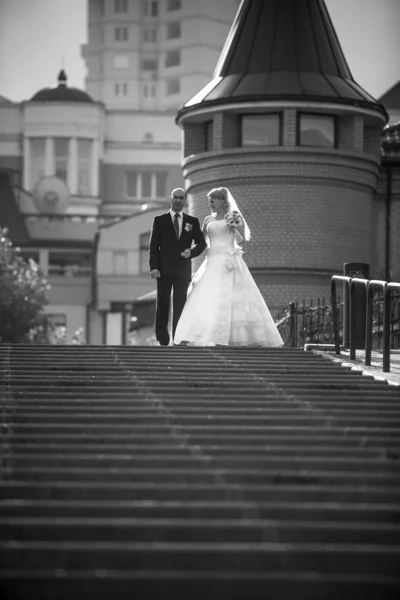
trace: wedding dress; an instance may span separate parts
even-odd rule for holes
[[[221,345],[238,346],[259,346],[278,347],[283,345],[283,341],[276,327],[270,312],[242,256],[243,252],[235,240],[235,234],[230,232],[225,220],[213,220],[208,222],[206,232],[209,242],[205,259],[193,278],[188,291],[188,297],[176,330],[174,344],[186,343],[190,345],[207,346]]]

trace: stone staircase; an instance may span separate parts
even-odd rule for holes
[[[0,592],[5,599],[76,600],[93,597],[97,600],[162,598],[222,600],[241,599],[386,599],[399,597],[400,579],[400,390],[301,350],[271,349],[48,346],[4,346],[0,346],[1,437],[0,538]]]

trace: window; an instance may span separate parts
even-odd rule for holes
[[[147,82],[143,84],[143,94],[144,98],[155,98],[156,96],[156,84],[152,82],[149,83]]]
[[[81,251],[77,252],[73,251],[69,252],[68,250],[58,252],[50,250],[49,255],[49,268],[48,273],[49,275],[73,277],[76,276],[87,276],[91,274],[92,270],[92,260],[91,253]]]
[[[298,144],[302,146],[335,147],[335,118],[328,116],[306,115],[299,115],[298,132]]]
[[[182,9],[181,8],[181,0],[167,0],[167,10],[168,12],[178,10]]]
[[[128,91],[128,84],[125,82],[116,82],[115,85],[115,95],[127,95]]]
[[[114,0],[114,12],[117,13],[127,13],[128,11],[128,0]]]
[[[153,18],[158,16],[158,1],[156,0],[144,0],[143,4],[143,8],[144,16],[147,17],[153,17]]]
[[[154,28],[148,28],[143,30],[143,41],[147,43],[156,43],[157,39],[157,30]]]
[[[33,188],[38,181],[44,176],[45,172],[45,138],[31,138],[30,143],[31,164],[31,168],[30,177],[31,187]]]
[[[165,66],[168,67],[176,66],[180,65],[180,51],[178,50],[172,50],[174,51],[167,52]]]
[[[141,67],[143,71],[156,71],[157,69],[157,60],[155,59],[144,59],[142,62]]]
[[[280,145],[280,115],[272,114],[268,115],[248,115],[242,117],[242,146],[261,146]]]
[[[167,26],[167,39],[173,39],[180,38],[181,34],[181,23],[179,22],[169,22]]]
[[[205,124],[205,151],[209,151],[213,149],[213,123],[214,122],[210,121]]]
[[[69,138],[54,138],[54,174],[61,179],[67,182],[68,174],[69,145]]]
[[[114,67],[120,69],[124,69],[129,68],[129,56],[127,55],[115,55],[114,58]]]
[[[139,242],[139,267],[140,273],[148,273],[149,269],[149,250],[150,232],[147,232],[140,235]]]
[[[127,41],[128,39],[128,27],[124,26],[118,26],[120,27],[115,27],[115,40],[118,41]]]
[[[92,145],[92,141],[84,139],[78,139],[78,193],[90,195],[91,193],[91,167]]]
[[[138,199],[165,198],[167,194],[167,173],[163,172],[140,171],[128,171],[126,178],[126,197]]]
[[[180,93],[180,80],[178,79],[172,79],[167,81],[167,95],[172,95]]]

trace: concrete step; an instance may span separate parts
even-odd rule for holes
[[[311,481],[307,482],[307,478],[298,476],[286,482],[282,477],[277,477],[273,484],[239,486],[237,483],[214,483],[207,485],[191,482],[160,483],[115,481],[111,482],[85,481],[4,481],[0,489],[0,499],[14,500],[17,498],[23,500],[77,500],[94,501],[100,498],[105,501],[192,501],[221,501],[234,499],[240,501],[263,502],[267,499],[271,502],[336,502],[376,504],[397,504],[399,497],[399,489],[392,487],[379,487],[375,485],[368,486],[363,484],[355,485],[350,482],[346,485],[325,485]]]
[[[305,571],[316,571],[320,573],[369,574],[392,576],[398,568],[398,560],[400,549],[399,545],[360,544],[351,545],[345,544],[265,542],[253,543],[196,542],[179,543],[157,542],[84,542],[64,541],[62,545],[58,542],[16,541],[0,541],[0,552],[3,557],[2,569],[20,568],[23,564],[25,569],[40,569],[43,565],[55,569],[127,569],[156,571],[165,570],[233,571],[237,569],[253,572],[274,571],[285,571],[289,568]]]
[[[163,425],[167,418],[169,424],[185,427],[198,426],[209,424],[225,426],[260,426],[264,425],[271,426],[310,426],[325,423],[327,418],[334,419],[336,425],[355,425],[359,427],[400,428],[400,414],[367,414],[363,412],[333,412],[318,410],[277,411],[271,412],[264,411],[252,412],[239,411],[226,413],[207,411],[182,413],[154,407],[152,411],[143,412],[134,414],[130,413],[117,414],[109,413],[104,414],[92,412],[66,414],[56,412],[48,413],[43,412],[15,413],[12,416],[13,427],[24,427],[22,428],[51,426],[58,427],[81,427],[86,425],[91,428],[105,426],[110,427],[114,425],[119,426],[122,420],[124,427],[147,424],[150,426]]]
[[[31,465],[27,468],[17,466],[1,468],[3,481],[40,482],[46,482],[50,484],[57,481],[76,483],[85,482],[114,483],[152,483],[156,485],[190,483],[208,486],[218,481],[229,484],[235,484],[243,486],[259,486],[286,483],[302,483],[306,485],[337,486],[344,485],[350,488],[362,486],[367,486],[397,490],[400,499],[400,475],[383,469],[383,472],[359,472],[352,470],[324,470],[292,464],[292,468],[284,467],[279,469],[261,467],[249,469],[243,468],[230,469],[211,464],[207,457],[201,457],[193,460],[192,467],[157,466],[153,467],[124,467],[117,465],[106,467],[95,466],[81,467],[36,467]]]
[[[276,470],[282,472],[295,468],[306,470],[310,473],[314,471],[325,471],[327,475],[333,472],[347,472],[351,477],[354,470],[359,477],[363,473],[375,474],[394,473],[393,482],[400,476],[398,465],[396,461],[376,456],[371,458],[342,456],[306,456],[298,455],[293,452],[285,456],[271,456],[267,451],[263,455],[252,453],[247,455],[239,454],[218,456],[201,448],[201,460],[207,460],[208,469],[226,469],[232,472],[238,472],[244,469],[262,469],[266,471]],[[64,473],[63,469],[88,468],[142,469],[151,469],[158,468],[185,469],[198,467],[199,453],[194,453],[190,447],[186,449],[186,455],[170,453],[167,448],[163,453],[136,454],[132,453],[116,454],[104,449],[96,454],[16,454],[14,447],[11,455],[4,454],[3,465],[10,469],[45,469],[59,467],[60,476]]]
[[[142,444],[125,442],[100,444],[92,443],[81,443],[78,437],[69,443],[56,442],[42,443],[31,443],[27,442],[11,444],[10,453],[4,452],[4,461],[12,460],[36,459],[43,461],[43,466],[48,461],[63,459],[67,460],[77,456],[76,461],[98,456],[124,459],[131,457],[144,457],[150,460],[152,456],[164,456],[177,457],[188,454],[190,450],[187,446],[179,445],[172,441],[168,444],[164,439],[160,442],[157,438],[152,442],[145,438]],[[307,440],[303,440],[303,445],[286,444],[242,445],[224,444],[220,440],[218,444],[202,443],[200,448],[204,454],[215,457],[222,456],[235,460],[250,457],[255,459],[293,457],[300,459],[326,458],[333,459],[382,459],[395,460],[395,456],[391,459],[384,450],[357,445],[349,445],[343,446],[338,439],[336,445],[326,440],[326,445],[322,445],[317,439],[314,445]]]
[[[319,574],[312,570],[308,572],[267,570],[259,572],[241,570],[231,571],[168,570],[152,571],[136,570],[129,566],[126,570],[106,569],[84,569],[74,570],[69,568],[32,570],[28,569],[2,570],[0,576],[8,598],[40,598],[40,600],[70,600],[72,596],[77,600],[82,600],[92,597],[98,600],[108,600],[118,594],[118,600],[132,600],[132,598],[164,598],[171,597],[175,600],[187,600],[190,589],[190,596],[197,599],[204,598],[211,600],[236,600],[245,598],[250,600],[264,598],[266,589],[271,600],[286,600],[293,597],[294,589],[296,597],[311,600],[375,600],[379,598],[383,600],[397,600],[399,590],[398,581],[395,577],[370,574],[327,573]]]
[[[352,502],[303,502],[289,501],[271,502],[261,501],[256,504],[245,500],[217,501],[182,500],[172,501],[160,501],[134,500],[130,501],[82,500],[63,500],[5,499],[0,501],[0,514],[2,518],[20,517],[24,518],[28,515],[32,518],[89,518],[180,519],[201,519],[206,520],[225,519],[240,520],[247,518],[293,520],[311,523],[316,522],[346,522],[361,523],[365,521],[370,524],[385,523],[400,525],[400,505],[396,503],[371,504]]]
[[[331,428],[322,430],[318,428],[284,428],[268,430],[266,436],[263,429],[242,430],[229,429],[222,431],[218,428],[205,432],[204,428],[182,433],[174,431],[172,435],[170,429],[161,429],[151,432],[136,428],[135,437],[124,431],[112,430],[105,433],[100,433],[84,431],[76,433],[66,430],[55,433],[48,428],[28,433],[19,433],[5,427],[3,435],[7,445],[16,444],[27,442],[31,444],[52,443],[58,443],[101,444],[106,448],[108,444],[130,444],[133,440],[136,444],[145,445],[152,442],[184,447],[193,446],[202,446],[203,444],[230,445],[234,444],[239,448],[250,445],[255,448],[263,448],[276,445],[284,445],[290,448],[297,445],[301,445],[306,448],[320,445],[347,448],[361,447],[376,448],[400,448],[400,438],[397,431],[390,432],[386,429],[369,430],[365,429],[360,430]]]
[[[232,544],[270,542],[312,544],[346,544],[354,546],[360,544],[398,546],[400,526],[386,523],[345,522],[335,521],[307,522],[296,520],[280,520],[256,518],[229,519],[221,517],[211,520],[195,518],[188,519],[176,518],[133,518],[115,517],[111,518],[97,517],[39,517],[0,517],[0,528],[3,540],[21,542],[27,541],[50,542],[61,540],[68,542],[105,542],[109,540],[119,543],[131,542],[196,543],[217,543],[221,541]]]

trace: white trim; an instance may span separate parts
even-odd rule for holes
[[[279,101],[259,101],[255,102],[239,102],[222,104],[196,109],[190,109],[190,113],[181,116],[177,121],[177,125],[182,125],[186,120],[205,115],[205,116],[219,112],[231,112],[235,111],[246,112],[246,109],[252,109],[256,108],[259,113],[260,109],[277,110],[281,111],[286,108],[307,109],[311,109],[316,111],[320,114],[324,110],[328,110],[335,114],[341,113],[350,113],[361,114],[375,117],[379,117],[385,122],[385,117],[376,111],[357,106],[341,104],[320,102]]]
[[[31,163],[31,143],[30,138],[26,137],[25,136],[23,144],[24,145],[23,176],[23,181],[24,189],[29,190],[31,189],[32,182]]]
[[[45,148],[45,166],[44,170],[45,172],[45,176],[50,176],[54,175],[55,171],[54,143],[53,137],[46,137]]]
[[[91,150],[91,195],[98,198],[99,190],[99,141],[100,140],[96,139],[92,141]]]
[[[78,138],[74,137],[69,140],[68,156],[68,160],[67,183],[71,194],[76,195],[78,188],[78,155],[77,157],[78,149],[77,139]]]

